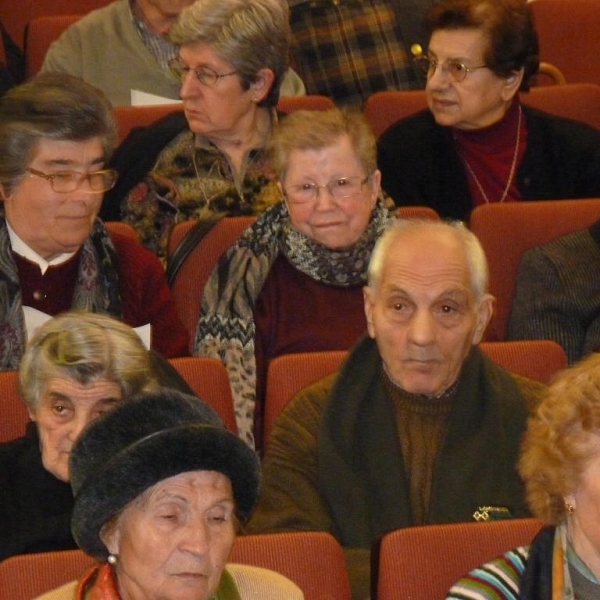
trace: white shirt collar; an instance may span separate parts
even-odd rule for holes
[[[54,266],[65,262],[74,256],[75,252],[71,253],[63,253],[48,261],[47,261],[32,249],[18,236],[7,222],[6,222],[12,250],[16,253],[30,261],[36,263],[39,267],[43,275],[50,266]]]

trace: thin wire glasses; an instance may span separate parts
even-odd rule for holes
[[[435,58],[425,55],[420,55],[413,59],[416,66],[423,76],[427,78],[432,77],[440,65],[442,72],[450,77],[454,82],[462,82],[470,72],[478,69],[487,68],[487,65],[482,65],[470,67],[457,60],[449,59],[442,64]]]
[[[183,63],[180,59],[176,57],[169,62],[169,67],[174,76],[180,81],[183,81],[188,72],[192,71],[196,77],[203,85],[210,86],[214,86],[221,78],[233,75],[237,73],[237,71],[221,74],[216,71],[209,66],[203,65],[193,68]]]
[[[306,204],[314,202],[318,197],[321,188],[327,189],[333,198],[337,200],[342,200],[361,194],[363,185],[368,181],[369,175],[364,178],[357,176],[353,177],[337,178],[323,185],[319,185],[314,183],[306,183],[287,187],[285,191],[289,202],[296,204]]]
[[[117,170],[109,169],[88,173],[84,173],[73,171],[63,171],[51,174],[47,174],[35,169],[27,168],[28,173],[36,177],[42,178],[48,181],[55,192],[60,193],[68,193],[77,190],[85,180],[89,182],[89,191],[93,193],[101,193],[109,190],[113,188],[118,178]]]

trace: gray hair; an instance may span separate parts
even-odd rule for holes
[[[425,227],[443,232],[451,231],[461,243],[468,266],[472,290],[477,304],[481,302],[488,289],[489,273],[487,261],[484,251],[478,238],[460,221],[451,221],[447,222],[419,219],[406,219],[398,218],[386,229],[375,245],[368,268],[368,283],[370,287],[376,290],[381,282],[382,272],[391,249],[395,242],[404,238],[415,230]]]
[[[365,174],[370,175],[377,169],[376,146],[376,139],[368,122],[362,114],[354,109],[333,109],[315,111],[303,110],[294,111],[281,120],[278,126],[274,131],[268,145],[272,168],[282,182],[289,165],[289,155],[294,150],[319,150],[335,143],[340,137],[348,135],[357,157],[365,170]]]
[[[4,188],[5,193],[9,193],[24,173],[32,159],[39,141],[44,139],[76,141],[85,141],[95,137],[100,137],[106,162],[117,142],[117,130],[115,117],[110,102],[101,91],[77,78],[61,73],[44,73],[6,92],[0,99],[0,183]]]
[[[179,46],[190,43],[201,42],[206,44],[221,57],[232,65],[239,75],[243,88],[247,89],[256,81],[258,72],[264,68],[271,69],[275,75],[272,87],[265,99],[260,104],[264,106],[275,106],[278,102],[281,83],[289,65],[289,50],[291,35],[288,6],[284,0],[196,0],[193,4],[184,9],[169,32],[170,40]]]
[[[21,392],[28,406],[33,410],[37,408],[45,382],[51,378],[57,377],[70,379],[84,385],[99,378],[116,383],[120,386],[123,397],[128,397],[143,391],[152,389],[158,385],[152,370],[149,354],[138,336],[131,327],[111,317],[101,314],[71,311],[52,318],[39,328],[29,342],[19,367],[19,377]]]

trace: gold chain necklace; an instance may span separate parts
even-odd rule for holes
[[[515,172],[519,148],[521,128],[522,118],[522,109],[519,104],[518,122],[515,149],[507,183],[502,196],[498,203],[503,203],[508,194]],[[476,184],[486,204],[490,203],[489,199],[486,194],[480,182],[466,157],[462,156],[461,157],[469,172]]]
[[[211,203],[214,199],[218,197],[220,193],[218,191],[209,198],[204,188],[205,186],[203,180],[200,175],[199,170],[196,160],[197,147],[194,147],[192,153],[192,160],[194,168],[199,189],[203,197],[205,203],[205,207],[212,211]],[[243,195],[242,198],[243,201]]]

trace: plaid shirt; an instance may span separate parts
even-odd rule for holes
[[[399,17],[393,0],[288,0],[291,11],[291,25],[293,33],[293,51],[296,67],[306,86],[307,93],[328,95],[339,104],[362,105],[368,96],[377,91],[421,87],[421,83],[414,73],[399,24]]]
[[[169,40],[167,36],[156,33],[150,30],[142,18],[139,10],[135,4],[135,0],[130,0],[130,10],[132,19],[144,44],[154,56],[160,65],[162,69],[168,72],[170,60],[176,57],[178,53],[178,47]]]

